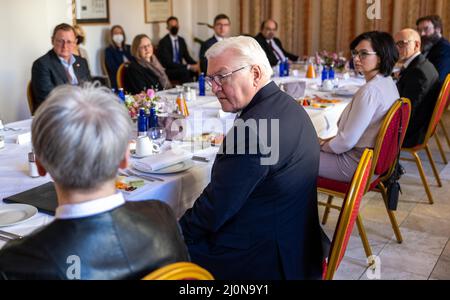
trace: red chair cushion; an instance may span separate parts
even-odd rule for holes
[[[347,194],[348,191],[350,187],[350,183],[337,181],[331,179],[320,177],[318,177],[317,185],[319,189],[320,188],[331,190],[338,192],[338,193]],[[380,178],[379,177],[372,181],[369,189],[370,191],[374,190],[379,183],[380,182]]]

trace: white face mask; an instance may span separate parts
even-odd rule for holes
[[[121,46],[124,40],[124,36],[121,34],[115,34],[117,35],[113,35],[113,40],[116,44]]]

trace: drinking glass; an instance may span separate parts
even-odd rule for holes
[[[166,139],[166,132],[165,128],[159,127],[152,127],[154,128],[150,128],[148,132],[148,135],[153,142],[159,146],[162,146]]]

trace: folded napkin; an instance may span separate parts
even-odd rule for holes
[[[188,160],[192,158],[193,154],[188,151],[180,149],[172,149],[166,152],[148,157],[135,162],[134,167],[138,170],[144,172],[150,172],[159,170],[179,163]]]

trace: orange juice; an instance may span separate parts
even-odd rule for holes
[[[180,112],[184,117],[188,117],[189,115],[189,113],[187,105],[185,98],[181,95],[179,95],[176,101],[177,104]]]
[[[308,66],[306,76],[308,78],[316,78],[316,73],[314,67],[314,66],[311,62]]]

